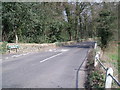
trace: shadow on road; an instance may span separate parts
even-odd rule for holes
[[[92,47],[93,48],[95,44],[95,42],[82,42],[72,45],[63,45],[63,47],[74,48],[91,48]]]
[[[94,48],[95,42],[81,42],[74,45],[64,46],[62,47],[75,48]],[[79,80],[78,82],[79,78],[79,73],[80,69],[87,57],[87,54],[84,60],[80,66],[78,68],[76,74],[76,85],[75,83],[76,87],[76,90],[78,90],[79,86],[78,83],[79,85]],[[87,52],[88,54],[89,49]]]

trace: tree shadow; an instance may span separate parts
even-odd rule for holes
[[[64,45],[61,47],[74,48],[93,48],[95,44],[95,42],[79,42],[79,43],[72,45]]]
[[[96,42],[79,42],[79,43],[72,45],[66,45],[62,47],[73,48],[89,48],[87,49],[92,48],[94,48]],[[78,68],[76,72],[76,84],[75,82],[76,87],[75,90],[79,90],[79,84],[78,86],[79,82],[78,80],[80,79],[78,78],[82,78],[79,76],[79,73],[80,69],[84,62],[87,57],[87,54],[86,56],[82,63]],[[88,55],[88,51],[89,51],[88,49],[87,53]]]

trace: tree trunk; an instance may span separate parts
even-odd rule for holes
[[[16,45],[18,42],[18,36],[16,32],[15,33],[15,37],[16,41],[15,39]]]
[[[73,40],[72,39],[72,35],[70,31],[68,31],[69,37],[69,41]]]
[[[79,31],[81,40],[82,38],[83,40],[83,36],[82,33],[83,35],[82,29],[82,25],[81,16],[79,16],[80,26]]]
[[[78,28],[79,15],[80,14],[79,9],[79,4],[80,3],[76,2],[76,6],[75,15],[75,40],[79,41],[78,40],[78,30],[79,26]]]
[[[76,15],[75,20],[75,37],[74,35],[75,39],[76,41],[78,37],[78,21],[77,23],[78,19]]]

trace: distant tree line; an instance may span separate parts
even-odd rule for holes
[[[102,47],[106,47],[109,40],[116,40],[118,35],[117,22],[118,22],[117,17],[118,14],[117,9],[118,3],[100,3],[80,2],[31,2],[2,2],[2,41],[12,42],[33,43],[49,43],[65,41],[77,40],[78,41],[82,39],[98,37],[101,42]]]

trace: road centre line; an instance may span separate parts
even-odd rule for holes
[[[59,53],[59,54],[54,55],[45,59],[44,59],[41,61],[39,62],[41,63],[46,61],[57,56],[61,55],[63,53]]]

